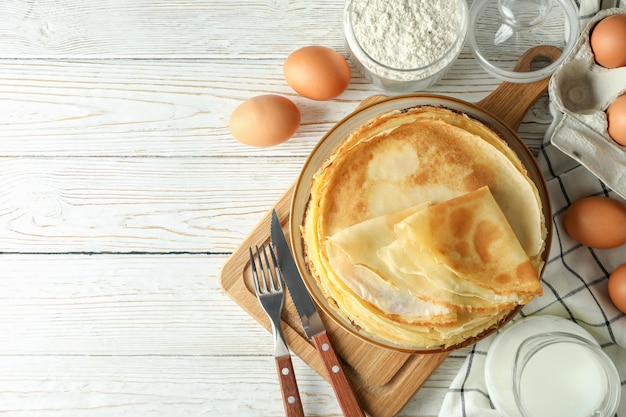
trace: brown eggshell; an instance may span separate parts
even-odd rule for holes
[[[607,197],[593,196],[580,199],[573,203],[567,210],[564,217],[564,223],[565,229],[569,236],[578,242],[586,246],[594,248],[605,249],[617,247],[626,243],[626,207],[616,200]]]
[[[264,147],[276,145],[286,141],[296,132],[300,124],[301,116],[299,109],[292,101],[280,95],[268,94],[254,97],[246,101],[234,110],[229,120],[229,128],[233,136],[242,143],[253,146]]]
[[[350,69],[345,59],[337,52],[330,48],[322,46],[308,46],[299,49],[290,54],[284,63],[283,68],[285,80],[296,92],[305,97],[315,100],[330,100],[342,94],[348,86],[350,81]]]
[[[604,18],[598,22],[591,32],[590,41],[591,48],[597,63],[607,68],[616,68],[626,66],[626,14],[616,14]]]
[[[626,264],[622,264],[615,269],[611,274],[609,278],[608,285],[608,290],[610,298],[614,305],[621,311],[626,313]]]
[[[606,112],[608,125],[608,134],[614,141],[623,146],[626,146],[626,95],[621,95],[609,106]]]

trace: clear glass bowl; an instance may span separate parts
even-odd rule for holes
[[[349,60],[362,75],[376,87],[389,91],[405,93],[414,92],[428,88],[439,81],[450,69],[458,57],[464,45],[468,29],[468,20],[469,10],[465,0],[450,0],[459,16],[459,24],[454,26],[450,45],[439,53],[432,56],[435,58],[415,67],[409,67],[405,64],[401,65],[390,65],[374,58],[373,50],[368,51],[366,46],[359,37],[356,27],[358,15],[358,7],[364,2],[356,0],[348,0],[345,4],[343,19],[343,29]],[[377,41],[384,41],[393,46],[394,41],[388,37],[388,33],[383,33]],[[406,50],[415,51],[415,55],[419,55],[419,45],[415,45],[413,49],[410,45]],[[417,27],[425,27],[428,23],[411,21]],[[413,30],[407,27],[407,31]],[[389,19],[394,19],[393,15]],[[435,33],[432,37],[437,37]],[[391,51],[391,47],[386,49]]]
[[[504,81],[519,83],[526,83],[538,81],[550,76],[567,56],[574,46],[578,37],[578,15],[577,8],[572,0],[479,0],[475,0],[470,9],[469,18],[468,41],[478,62],[487,72]],[[518,71],[516,66],[520,58],[530,49],[538,46],[552,46],[560,49],[562,53],[558,59],[533,62],[534,66],[531,71]]]

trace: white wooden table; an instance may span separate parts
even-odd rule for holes
[[[326,131],[367,97],[379,92],[354,71],[349,89],[334,101],[316,102],[295,95],[282,77],[282,62],[298,47],[317,44],[332,47],[345,55],[341,28],[342,0],[168,0],[2,0],[0,10],[0,416],[282,416],[283,412],[273,363],[271,336],[221,291],[219,279],[222,266],[252,228],[295,179],[309,152]],[[245,99],[268,92],[290,97],[302,111],[302,126],[289,142],[269,149],[249,148],[232,139],[227,126],[230,113]],[[451,71],[431,92],[477,102],[501,83],[480,69],[467,46]],[[437,415],[447,387],[463,361],[466,350],[451,355],[399,415],[416,417]],[[293,359],[307,416],[339,416],[340,410],[327,383],[297,358]],[[519,131],[524,140],[539,141],[551,120],[545,96],[529,113]]]

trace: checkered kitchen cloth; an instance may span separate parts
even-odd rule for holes
[[[626,316],[616,309],[608,297],[607,282],[610,273],[618,266],[626,262],[626,245],[613,249],[598,250],[583,246],[572,240],[564,231],[563,218],[566,208],[577,199],[593,195],[610,197],[626,203],[585,168],[550,144],[548,133],[537,158],[547,182],[553,212],[554,230],[551,249],[542,279],[544,295],[535,299],[523,308],[514,321],[532,315],[556,315],[572,320],[586,329],[595,337],[619,369],[622,386],[621,404],[616,416],[626,417]],[[472,346],[463,365],[453,381],[444,399],[439,417],[499,417],[488,395],[484,375],[484,366],[487,352],[495,334]],[[582,0],[579,4],[582,28],[591,17],[601,9],[613,7],[626,7],[625,1]]]

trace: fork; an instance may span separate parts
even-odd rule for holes
[[[275,252],[272,246],[268,245],[270,256],[268,257],[266,246],[262,245],[260,250],[256,245],[256,262],[252,247],[249,248],[251,267],[256,295],[260,303],[270,320],[274,338],[274,355],[283,401],[284,410],[287,417],[304,417],[304,414],[289,350],[286,345],[281,326],[280,316],[284,305],[285,294],[284,293],[283,278],[277,263]]]

